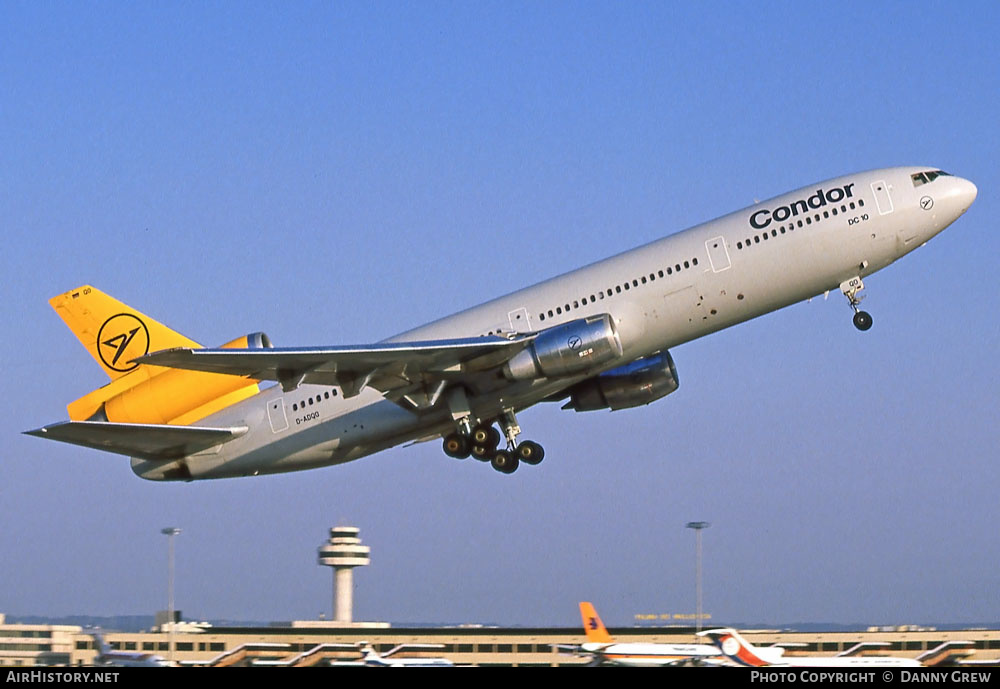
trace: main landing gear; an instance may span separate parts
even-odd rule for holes
[[[866,331],[872,327],[873,320],[870,314],[865,311],[859,310],[859,305],[864,296],[858,293],[865,288],[860,277],[858,276],[845,281],[840,286],[841,290],[847,298],[855,314],[853,318],[853,322],[856,328],[861,331]]]
[[[522,462],[531,465],[539,464],[544,457],[544,450],[540,444],[528,440],[518,443],[516,439],[520,432],[513,410],[506,410],[497,420],[503,431],[503,437],[490,422],[480,423],[467,431],[461,423],[458,430],[445,436],[443,443],[443,449],[446,455],[460,460],[471,456],[480,461],[489,462],[497,471],[508,474],[513,473]],[[506,449],[498,449],[502,438],[506,437]]]

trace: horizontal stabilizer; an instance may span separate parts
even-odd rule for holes
[[[68,421],[25,432],[26,434],[153,461],[164,461],[178,459],[229,441],[246,433],[247,427],[220,428],[145,424],[135,424],[83,421]]]

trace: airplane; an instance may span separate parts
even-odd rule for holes
[[[449,659],[441,657],[392,657],[398,652],[419,650],[440,649],[445,646],[438,644],[404,644],[398,645],[384,654],[379,654],[369,642],[360,642],[357,647],[361,651],[363,663],[366,667],[455,667],[454,663]]]
[[[718,650],[712,646],[704,644],[668,644],[643,642],[617,643],[608,632],[591,602],[580,602],[579,606],[587,641],[579,646],[557,646],[563,650],[569,650],[580,654],[593,656],[593,665],[609,665],[639,667],[698,665],[710,665],[717,666],[729,663],[720,658]]]
[[[99,632],[93,632],[91,635],[97,647],[98,653],[94,661],[95,665],[100,666],[127,667],[172,667],[171,663],[161,656],[148,653],[112,650],[103,638],[103,634]]]
[[[719,628],[698,633],[712,640],[726,657],[738,665],[752,667],[840,667],[845,668],[868,667],[923,667],[922,663],[914,659],[888,656],[865,656],[853,655],[825,656],[784,656],[785,649],[777,646],[759,648],[752,645],[731,628]]]
[[[620,410],[649,404],[677,390],[679,381],[670,348],[838,288],[854,312],[853,323],[862,332],[872,327],[872,316],[859,308],[865,278],[921,246],[960,217],[978,196],[974,183],[932,167],[894,167],[847,175],[807,186],[375,343],[353,346],[276,348],[264,333],[253,333],[217,348],[206,348],[88,285],[50,299],[51,304],[112,381],[68,405],[69,420],[25,432],[32,435],[129,456],[134,474],[149,480],[194,480],[280,473],[344,463],[402,444],[442,439],[444,453],[459,460],[473,456],[504,473],[541,462],[546,452],[538,442],[522,440],[516,413],[545,401],[564,401],[563,410]]]
[[[964,640],[948,640],[917,656],[917,660],[926,666],[941,667],[967,665],[975,665],[983,663],[991,663],[995,665],[996,661],[989,660],[983,661],[969,659],[975,652],[975,642]]]

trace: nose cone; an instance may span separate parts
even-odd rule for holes
[[[939,192],[935,192],[935,201],[940,203],[940,218],[944,220],[947,225],[953,222],[966,212],[978,195],[978,190],[975,184],[964,178],[952,176],[938,178],[935,182],[943,181]],[[935,206],[935,211],[939,210]]]
[[[955,178],[958,187],[957,194],[960,200],[962,212],[968,209],[977,197],[978,190],[975,184],[970,181],[963,178]]]

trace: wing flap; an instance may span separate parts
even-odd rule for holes
[[[206,427],[78,421],[68,421],[24,432],[30,435],[153,461],[166,461],[180,458],[229,441],[246,433],[247,427],[212,428]]]
[[[222,373],[280,382],[287,392],[303,383],[341,386],[345,397],[351,397],[370,386],[384,393],[419,384],[428,384],[494,368],[508,360],[527,345],[534,336],[530,335],[512,340],[496,336],[421,342],[398,342],[330,348],[212,349],[175,348],[153,353],[136,359],[139,363],[207,372]]]

